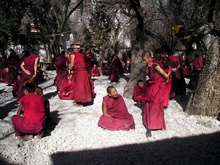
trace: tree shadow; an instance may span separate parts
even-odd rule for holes
[[[0,156],[0,164],[3,165],[18,165],[20,164],[16,164],[12,163],[14,164],[8,162],[7,160]]]
[[[58,91],[53,91],[55,92],[51,92],[44,95],[45,98],[49,99],[56,96],[58,93]]]
[[[181,96],[177,96],[174,98],[178,104],[182,107],[183,111],[185,112],[191,96],[191,94],[186,94],[188,95]]]
[[[18,106],[18,100],[15,100],[1,107],[0,105],[0,110],[1,116],[0,114],[0,119],[3,119],[8,116],[8,114],[12,109],[16,109]]]
[[[139,144],[133,144],[107,148],[103,149],[86,150],[71,152],[61,152],[55,153],[51,155],[52,165],[77,164],[88,164],[97,165],[101,164],[106,165],[119,165],[124,164],[128,165],[161,164],[165,164],[192,165],[190,164],[197,165],[205,164],[210,165],[219,164],[220,160],[219,151],[220,153],[220,143],[219,139],[220,135],[220,132],[207,135],[202,135],[190,137],[182,138],[175,138],[167,139],[159,141],[150,142]]]

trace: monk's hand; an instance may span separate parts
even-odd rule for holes
[[[27,75],[31,75],[30,71],[25,69],[24,71]]]
[[[108,117],[112,117],[108,114],[104,114],[104,116]]]

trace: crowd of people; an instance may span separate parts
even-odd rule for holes
[[[149,51],[144,51],[141,58],[146,65],[146,71],[147,79],[143,80],[137,80],[137,84],[133,90],[133,100],[144,105],[143,123],[146,128],[146,136],[151,137],[151,130],[165,130],[166,126],[164,116],[164,111],[169,105],[169,100],[179,95],[183,98],[186,93],[185,77],[190,78],[189,89],[195,89],[197,84],[199,75],[205,63],[205,54],[201,59],[197,53],[191,63],[182,52],[181,54],[168,55],[158,50],[154,54]],[[12,94],[21,102],[18,108],[17,114],[12,117],[12,122],[15,128],[15,135],[20,137],[24,140],[32,139],[34,134],[41,139],[44,129],[48,125],[50,118],[50,101],[43,96],[43,90],[38,85],[38,70],[39,57],[35,54],[27,50],[23,52],[22,58],[19,58],[14,51],[10,48],[10,54],[5,61],[6,67],[4,67],[2,58],[0,58],[0,75],[1,81],[13,86]],[[53,63],[56,70],[56,76],[54,82],[57,88],[58,96],[61,100],[74,100],[74,106],[85,106],[92,105],[96,95],[94,92],[94,77],[102,75],[108,76],[110,82],[119,82],[121,75],[125,72],[130,72],[131,61],[124,57],[119,58],[119,52],[117,49],[109,60],[101,66],[92,54],[90,49],[86,49],[83,54],[80,45],[75,44],[65,52],[62,51],[56,55]],[[107,95],[103,97],[102,106],[102,110],[103,114],[98,121],[98,125],[104,129],[113,130],[129,130],[135,128],[135,122],[128,110],[122,96],[118,94],[117,89],[113,86],[107,88]]]

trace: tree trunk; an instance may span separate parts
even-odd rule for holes
[[[187,113],[195,115],[212,116],[217,116],[220,110],[220,57],[219,46],[218,37],[208,34],[204,40],[204,42],[207,48],[207,61],[205,66],[200,76],[199,80],[198,85],[195,91],[192,95],[191,99],[187,107]]]
[[[135,32],[132,38],[134,38],[134,40],[132,42],[132,56],[131,73],[130,78],[124,89],[124,94],[123,96],[130,99],[132,98],[132,92],[135,85],[139,79],[146,80],[145,67],[142,60],[142,54],[144,50],[145,33],[144,30],[144,20],[142,11],[139,0],[130,0],[130,3],[136,19],[132,23],[133,27],[135,27],[134,32],[135,30]]]
[[[133,89],[139,79],[141,79],[145,81],[146,79],[145,69],[145,65],[143,64],[142,57],[143,49],[141,49],[141,45],[137,43],[136,45],[137,46],[133,48],[132,53],[132,58],[131,73],[129,81],[126,85],[124,89],[124,97],[125,97],[131,100],[132,96]]]

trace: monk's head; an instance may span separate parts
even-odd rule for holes
[[[114,99],[118,97],[118,93],[115,87],[113,86],[108,86],[107,89],[108,96]]]
[[[143,80],[138,80],[138,85],[141,89],[142,88],[144,87],[144,83]]]
[[[151,60],[153,59],[151,55],[151,52],[149,51],[144,51],[142,55],[142,59],[145,64],[148,64],[153,61]]]
[[[24,94],[27,95],[28,93],[32,93],[35,92],[35,85],[31,83],[26,83],[24,87]]]
[[[81,49],[80,45],[74,45],[73,48],[74,52],[78,52],[79,53]]]
[[[43,89],[40,87],[36,87],[35,92],[37,94],[41,96],[43,95]]]

